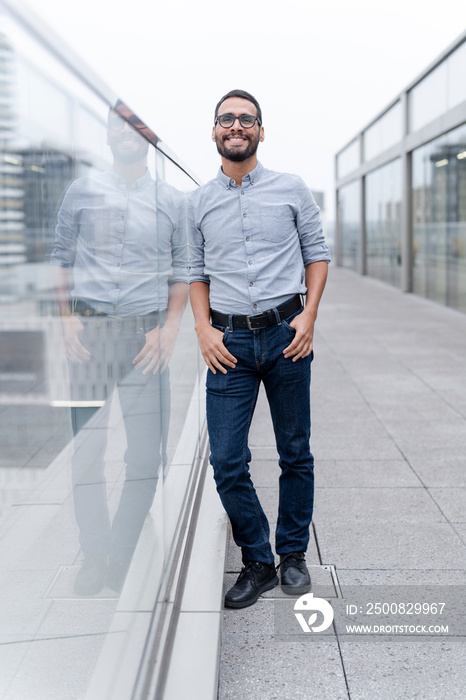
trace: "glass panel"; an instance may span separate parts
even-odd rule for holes
[[[196,184],[148,143],[152,133],[120,100],[110,108],[46,52],[11,21],[3,18],[0,51],[0,427],[1,438],[0,479],[2,485],[0,559],[0,687],[7,683],[10,697],[99,697],[92,680],[112,670],[116,640],[131,634],[142,610],[159,612],[165,599],[166,566],[171,560],[178,526],[197,453],[200,419],[197,377],[199,354],[187,298],[186,195]]]
[[[343,150],[337,157],[337,176],[340,178],[355,170],[360,164],[360,152],[359,141],[357,138]]]
[[[466,84],[464,78],[466,67],[466,41],[441,64],[417,85],[409,94],[410,120],[410,130],[415,131],[466,99]]]
[[[401,276],[401,179],[401,161],[398,159],[372,172],[366,176],[366,200],[367,274],[399,287]]]
[[[384,115],[368,129],[364,134],[364,156],[365,162],[369,160],[400,141],[402,137],[402,113],[401,104],[398,102]]]
[[[466,99],[466,83],[465,79],[466,71],[466,41],[447,59],[448,83],[448,106],[450,109]]]
[[[409,92],[409,115],[410,131],[415,131],[422,127],[445,112],[448,106],[447,97],[447,72],[446,63],[443,62],[414,88]]]
[[[338,206],[339,236],[341,251],[342,266],[357,270],[359,258],[361,229],[360,208],[360,181],[358,180],[343,187],[338,190]]]
[[[413,212],[414,250],[414,292],[466,312],[466,125],[429,143],[413,152]]]

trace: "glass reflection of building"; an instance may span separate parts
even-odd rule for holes
[[[409,292],[413,292],[466,312],[466,84],[464,77],[466,70],[466,33],[463,33],[436,61],[398,96],[387,109],[336,155],[337,203],[337,264],[377,278]]]

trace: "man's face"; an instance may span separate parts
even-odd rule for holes
[[[257,120],[252,128],[244,128],[237,118],[231,127],[223,128],[217,121],[213,129],[212,138],[216,143],[219,154],[228,160],[236,162],[242,162],[254,156],[257,150],[259,142],[264,141],[264,132],[263,127],[258,125]],[[218,115],[227,114],[231,114],[237,117],[243,114],[247,114],[257,116],[257,110],[253,103],[242,98],[235,97],[226,99],[220,106],[218,111]]]
[[[149,144],[138,132],[135,128],[131,127],[124,119],[114,112],[109,118],[107,141],[115,160],[125,165],[132,165],[142,160],[147,156]]]

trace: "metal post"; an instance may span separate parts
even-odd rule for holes
[[[401,102],[403,118],[403,142],[402,165],[402,206],[401,229],[401,247],[402,259],[401,282],[401,288],[403,292],[413,292],[413,234],[412,211],[412,154],[407,149],[406,138],[409,132],[409,106],[408,93],[404,92],[401,97]]]

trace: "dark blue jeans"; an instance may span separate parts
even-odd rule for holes
[[[73,493],[76,519],[79,529],[79,540],[83,552],[109,555],[109,562],[129,565],[139,538],[144,522],[154,499],[161,464],[165,464],[170,405],[170,391],[169,368],[162,374],[142,373],[142,369],[135,369],[132,362],[145,343],[145,334],[110,317],[82,317],[84,328],[80,334],[81,343],[91,352],[91,360],[81,365],[70,363],[71,396],[73,400],[108,399],[95,415],[92,422],[86,422],[94,409],[72,408],[72,419],[75,436],[75,453],[72,459]],[[104,456],[106,450],[111,396],[117,387],[126,435],[126,449],[124,455],[114,451],[113,460],[126,462],[126,467],[118,506],[112,520],[109,513]],[[109,489],[114,489],[116,485],[110,482]]]
[[[277,325],[258,330],[238,329],[230,330],[215,326],[224,331],[224,344],[237,360],[237,366],[226,373],[207,371],[207,417],[211,451],[210,457],[218,492],[231,522],[234,540],[242,550],[243,561],[258,561],[272,563],[274,559],[269,540],[269,524],[260,503],[249,473],[250,451],[248,447],[248,435],[261,380],[264,384],[271,412],[281,472],[279,480],[279,506],[275,540],[277,554],[307,550],[313,507],[314,479],[313,471],[314,461],[310,449],[310,387],[312,355],[294,362],[284,358],[283,351],[293,339],[295,331],[289,324],[299,311]]]

